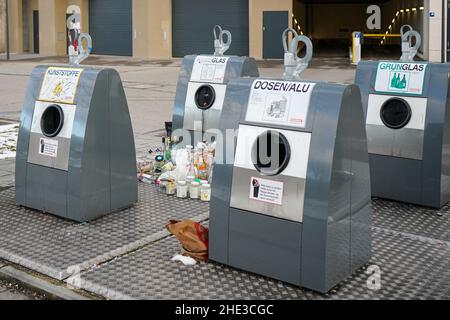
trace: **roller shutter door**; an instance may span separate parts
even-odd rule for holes
[[[93,40],[93,53],[98,54],[111,55],[132,56],[132,0],[89,0],[89,32]]]
[[[221,25],[223,28],[231,31],[233,39],[230,49],[226,54],[235,55],[248,55],[249,51],[249,15],[248,0],[173,0],[172,5],[173,14],[172,21],[173,32],[172,39],[173,43],[172,48],[172,53],[174,57],[182,57],[188,54],[211,54],[214,52],[213,36],[213,27],[217,24]]]

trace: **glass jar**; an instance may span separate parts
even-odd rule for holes
[[[187,197],[188,189],[186,181],[178,181],[177,186],[177,197],[180,198],[185,198]]]
[[[167,182],[166,189],[166,194],[169,195],[174,195],[176,190],[176,185],[174,180],[170,180]]]
[[[196,181],[193,181],[190,185],[189,194],[191,199],[198,199],[200,195],[200,183]]]
[[[207,202],[209,202],[211,198],[211,188],[210,184],[203,184],[202,186],[201,184],[200,196],[201,200]]]

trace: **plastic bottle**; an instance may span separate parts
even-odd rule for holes
[[[191,199],[198,199],[200,195],[200,186],[199,182],[195,181],[193,181],[190,186],[189,190],[189,194]]]
[[[178,181],[177,186],[177,197],[180,198],[186,198],[188,193],[188,189],[186,181]]]

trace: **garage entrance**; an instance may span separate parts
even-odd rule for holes
[[[314,43],[314,56],[349,57],[349,49],[351,45],[351,36],[354,31],[373,34],[399,34],[401,25],[410,24],[416,31],[423,32],[424,0],[360,0],[356,1],[350,0],[294,0],[294,26],[296,30],[309,36]],[[400,37],[388,38],[376,38],[365,38],[362,51],[362,59],[398,59],[401,54]],[[380,15],[381,28],[372,30],[367,28],[367,19],[372,15],[367,13],[368,7],[376,4],[381,10]]]
[[[93,53],[96,54],[110,55],[131,56],[133,52],[132,48],[133,44],[132,35],[132,0],[89,0],[89,32],[93,41]]]
[[[172,5],[172,55],[175,57],[182,57],[189,54],[211,54],[214,52],[213,41],[213,27],[218,24],[232,33],[232,44],[227,54],[247,56],[249,53],[249,11],[248,0],[192,0],[188,1],[184,0],[173,0]]]

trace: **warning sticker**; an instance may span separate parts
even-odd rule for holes
[[[250,95],[246,117],[246,121],[268,123],[277,123],[283,125],[305,128],[306,124],[307,116],[312,92],[315,85],[314,83],[281,81],[273,80],[258,80],[254,81]]]
[[[421,95],[424,89],[425,77],[427,69],[427,64],[423,63],[406,63],[384,62],[380,62],[377,69],[377,73],[375,81],[375,91],[387,93],[400,93],[414,95]]]
[[[52,157],[57,157],[58,145],[58,141],[56,140],[47,139],[43,138],[40,138],[39,149],[39,154],[42,155]]]
[[[40,101],[54,102],[70,104],[74,103],[78,83],[83,69],[77,68],[68,68],[48,67],[45,77],[43,81],[39,97]]]
[[[252,177],[250,183],[250,196],[249,194],[250,199],[280,205],[282,204],[283,196],[283,186],[284,188],[283,182],[276,181]]]
[[[198,56],[194,63],[190,81],[203,82],[220,83],[224,82],[226,68],[228,63],[229,57],[199,56]]]

